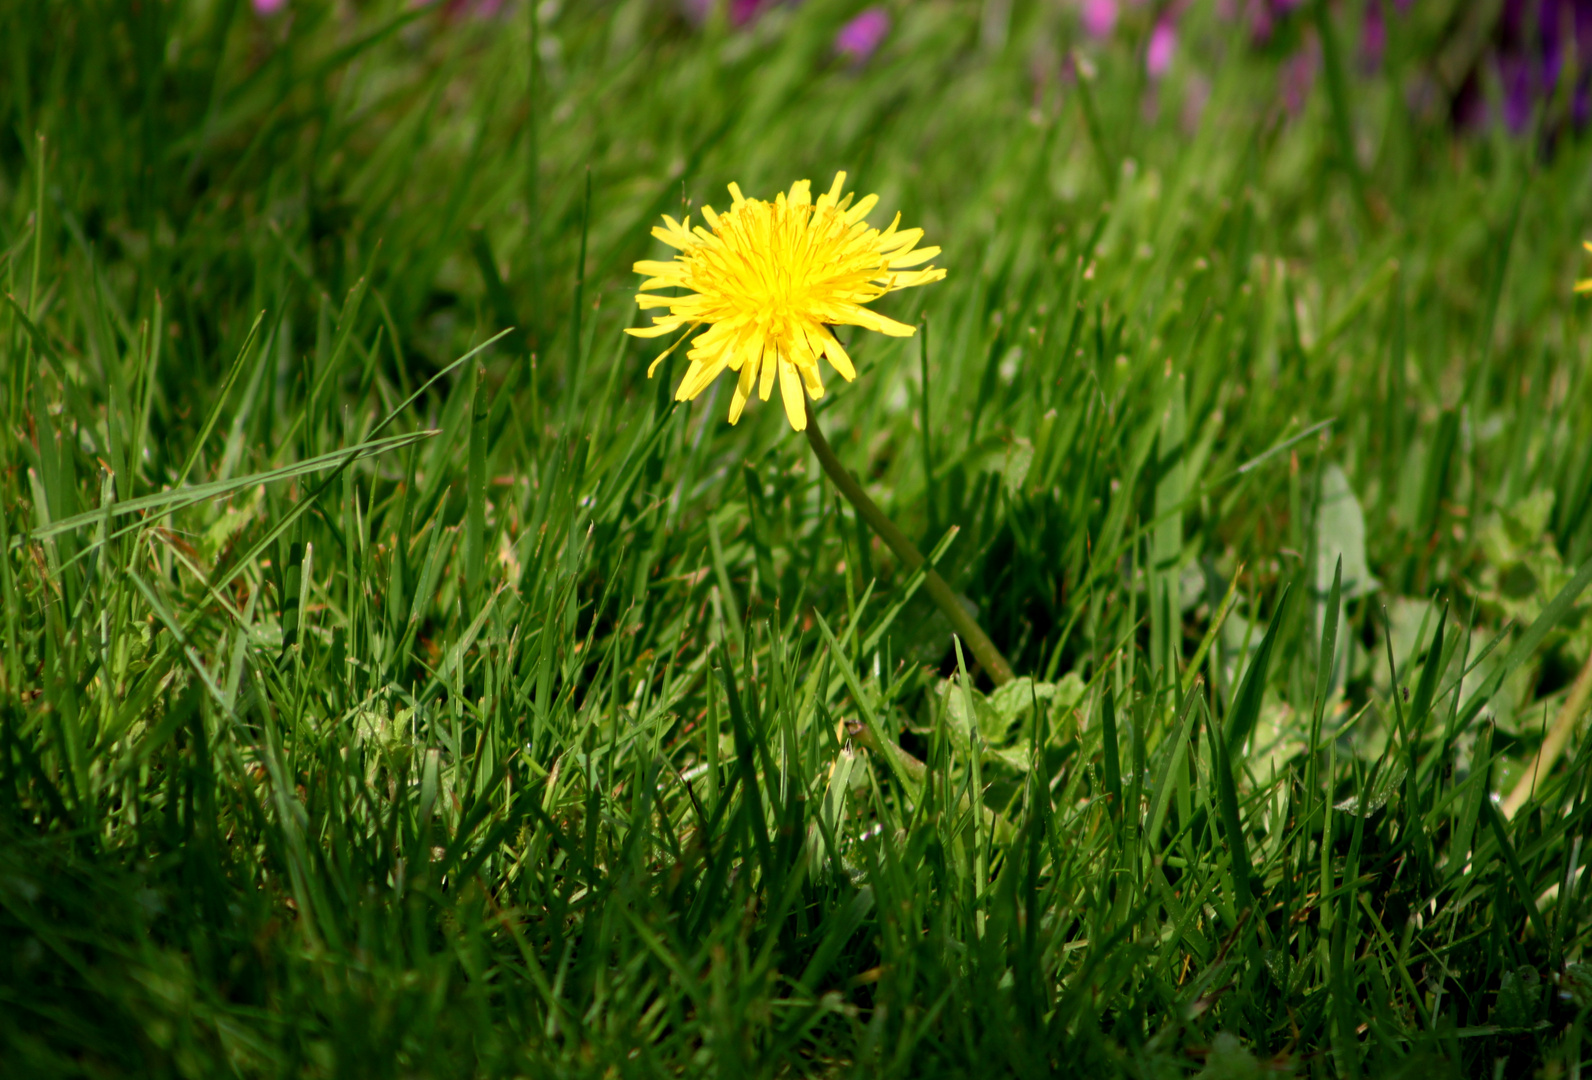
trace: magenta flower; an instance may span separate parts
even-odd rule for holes
[[[252,0],[252,5],[257,15],[261,17],[272,17],[286,7],[286,0]]]
[[[835,39],[835,51],[859,63],[867,60],[879,46],[890,29],[890,18],[882,7],[870,7],[846,23],[838,32]]]
[[[1081,12],[1081,19],[1084,30],[1091,38],[1102,39],[1109,37],[1115,28],[1119,12],[1118,0],[1084,0]]]
[[[469,19],[490,20],[506,14],[506,0],[447,0],[439,4],[439,0],[409,0],[409,6],[414,9],[428,8],[436,6],[445,20]]]
[[[756,17],[764,7],[771,6],[768,0],[732,0],[730,7],[730,16],[732,24],[738,26],[746,24]]]
[[[1362,64],[1366,70],[1374,71],[1380,67],[1386,50],[1386,29],[1380,4],[1373,2],[1367,5],[1364,14],[1360,47]]]
[[[1459,127],[1477,129],[1500,120],[1512,134],[1526,134],[1540,113],[1562,88],[1570,91],[1569,125],[1579,129],[1592,120],[1592,79],[1580,58],[1592,55],[1592,0],[1506,0],[1491,31],[1490,50],[1478,58],[1450,102],[1451,116]],[[1490,107],[1484,86],[1495,77],[1502,92],[1501,108],[1497,113]],[[1560,120],[1546,111],[1542,118],[1556,129]],[[1573,70],[1577,76],[1574,85],[1560,86]]]
[[[742,26],[752,21],[764,8],[771,7],[778,0],[729,0],[728,7],[729,22],[734,26]],[[712,13],[719,0],[683,0],[683,6],[688,18],[699,24],[704,23]]]
[[[1279,71],[1280,92],[1283,103],[1290,116],[1297,117],[1303,112],[1313,88],[1321,63],[1320,43],[1314,33],[1308,33],[1303,45],[1284,61]]]
[[[1527,130],[1538,107],[1551,101],[1567,69],[1567,53],[1574,57],[1580,68],[1578,82],[1572,89],[1572,119],[1578,126],[1585,122],[1588,87],[1584,59],[1592,48],[1592,3],[1587,0],[1539,0],[1534,5],[1524,0],[1506,0],[1500,21],[1501,42],[1496,62],[1504,94],[1503,121],[1516,135]]]
[[[1153,79],[1160,79],[1170,70],[1176,47],[1177,37],[1175,23],[1171,17],[1164,17],[1156,23],[1147,46],[1145,62],[1148,75]]]
[[[1251,38],[1255,43],[1263,43],[1269,41],[1277,25],[1302,6],[1303,0],[1246,0],[1244,18],[1249,22]],[[1372,0],[1373,5],[1379,0]]]

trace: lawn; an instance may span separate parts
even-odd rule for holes
[[[0,1064],[6,1077],[1579,1077],[1592,1058],[1592,907],[1583,840],[1592,816],[1592,332],[1575,281],[1592,276],[1592,132],[1570,40],[1517,15],[1582,7],[1458,0],[1145,4],[1063,0],[890,0],[865,15],[860,0],[708,4],[660,0],[80,0],[6,0],[0,12]],[[675,254],[650,234],[666,214],[706,227],[737,185],[759,200],[844,170],[876,227],[922,228],[946,277],[871,304],[912,336],[836,329],[857,370],[811,406],[849,480],[837,485],[773,393],[728,424],[735,374],[678,403],[687,349],[622,333],[648,325],[632,264]],[[861,489],[932,562],[961,626],[976,620],[1016,677],[974,654],[913,563],[869,527]]]

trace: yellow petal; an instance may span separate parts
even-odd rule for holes
[[[782,398],[787,416],[794,430],[804,432],[806,425],[806,408],[802,390],[801,380],[794,366],[788,361],[781,361],[779,365]]]
[[[769,399],[777,372],[780,365],[779,353],[773,343],[769,342],[764,345],[760,359],[761,367],[761,380],[759,390],[760,399],[765,401]]]
[[[748,400],[753,392],[757,366],[755,362],[745,362],[741,367],[740,374],[732,400],[729,412],[729,422],[733,425],[737,423]]]
[[[805,325],[798,325],[782,351],[786,358],[798,368],[816,367],[816,353],[808,338]]]
[[[939,247],[926,247],[918,252],[908,252],[904,255],[896,255],[884,261],[886,266],[891,269],[903,269],[909,266],[921,266],[929,260],[939,254]]]
[[[845,318],[834,320],[839,323],[854,325],[895,337],[911,337],[915,332],[915,328],[888,318],[864,307],[853,306]]]
[[[639,338],[653,338],[662,336],[676,329],[682,324],[680,320],[672,320],[662,319],[657,324],[651,327],[633,328],[626,328],[624,332],[629,335]]]
[[[822,399],[825,392],[818,366],[815,363],[809,366],[799,368],[798,370],[806,390],[810,397],[815,400]]]
[[[681,250],[688,250],[694,243],[687,234],[681,235],[672,233],[660,227],[656,227],[650,233],[661,242]]]
[[[864,197],[846,213],[844,221],[849,225],[858,223],[878,203],[878,197],[875,193]]]
[[[656,238],[669,245],[681,250],[688,250],[698,244],[690,229],[689,215],[683,222],[678,222],[668,215],[663,215],[665,223],[663,227],[655,227],[651,234]]]
[[[686,339],[698,324],[692,324],[684,333],[649,365],[647,372],[647,378],[652,378],[656,370],[668,356],[672,354]],[[629,330],[637,336],[653,337],[660,336],[656,333],[648,333],[644,334]],[[676,328],[671,326],[667,329]]]
[[[854,381],[856,377],[855,367],[847,352],[838,340],[827,327],[820,327],[824,341],[824,352],[830,363],[841,376],[848,381]]]
[[[726,358],[724,353],[710,360],[696,360],[676,391],[675,399],[679,401],[691,400],[698,396],[726,367]]]
[[[885,264],[892,269],[905,268],[919,265],[932,259],[940,253],[939,248],[927,248],[914,251],[907,252],[897,256],[888,257]]]
[[[721,321],[712,325],[704,334],[697,338],[694,344],[693,355],[706,355],[716,353],[731,344],[738,332],[739,325]]]
[[[922,271],[910,271],[902,273],[893,273],[888,276],[887,288],[892,291],[935,282],[945,278],[947,272],[942,268],[929,268]]]
[[[897,234],[880,243],[881,252],[888,258],[895,258],[909,255],[912,248],[923,238],[923,229],[910,229]],[[936,247],[928,250],[935,254],[939,253],[940,248]]]
[[[847,174],[843,171],[838,171],[829,191],[819,202],[823,203],[827,199],[827,205],[837,205],[841,196]]]
[[[660,296],[643,293],[638,293],[635,298],[638,308],[644,310],[675,306],[681,298]]]

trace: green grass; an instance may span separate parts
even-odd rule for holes
[[[1151,15],[1133,8],[1115,45],[1082,43],[1071,10],[1052,4],[901,2],[886,49],[862,69],[831,58],[830,38],[855,4],[810,0],[743,31],[689,28],[664,0],[542,5],[542,22],[450,20],[400,4],[291,4],[291,18],[260,22],[245,2],[12,2],[0,8],[0,604],[0,1055],[7,1076],[1264,1076],[1580,1076],[1592,1001],[1586,873],[1592,744],[1580,733],[1516,814],[1500,812],[1592,653],[1592,341],[1571,291],[1592,226],[1592,140],[1459,136],[1403,92],[1431,71],[1448,4],[1417,4],[1376,77],[1352,67],[1358,3],[1330,15],[1343,65],[1292,119],[1276,107],[1288,41],[1261,50],[1197,5],[1170,81],[1148,86],[1137,58]],[[647,382],[654,346],[620,334],[656,215],[844,170],[944,248],[949,280],[880,303],[927,334],[849,339],[861,372],[820,413],[834,448],[956,587],[1024,678],[997,693],[956,651],[946,625],[828,484],[773,402],[727,426],[727,387],[675,406],[678,357]],[[863,750],[869,730],[898,738],[909,758]],[[1063,59],[1077,46],[1093,76],[1079,84]]]

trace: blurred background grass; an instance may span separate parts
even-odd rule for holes
[[[5,432],[0,438],[0,680],[0,1046],[14,1075],[1264,1075],[1578,1075],[1591,994],[1583,865],[1592,511],[1592,408],[1578,278],[1592,190],[1576,4],[900,2],[362,4],[15,0],[0,6],[0,324]],[[841,456],[961,593],[1024,678],[999,692],[960,666],[947,626],[828,485],[776,408],[757,404],[731,429],[726,390],[675,406],[678,356],[649,383],[631,295],[655,219],[841,170],[944,247],[949,280],[881,303],[920,335],[849,339],[862,376],[825,399],[824,425]]]

